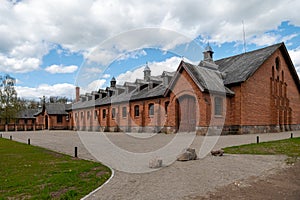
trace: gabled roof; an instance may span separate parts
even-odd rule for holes
[[[23,110],[19,112],[17,116],[18,116],[18,118],[26,119],[30,119],[35,118],[34,114],[35,115],[36,112],[37,114],[38,110],[39,109],[25,109],[27,110]]]
[[[65,104],[59,103],[48,103],[50,104],[46,104],[46,110],[49,115],[65,115],[69,113],[66,112],[66,108]]]
[[[290,71],[299,91],[300,91],[300,83],[299,78],[286,48],[283,42],[263,48],[249,52],[229,57],[225,58],[215,61],[215,63],[219,65],[219,70],[227,75],[226,76],[224,81],[225,85],[227,85],[244,82],[245,81],[254,74],[259,67],[278,49],[280,49],[284,58],[288,65]]]
[[[161,76],[170,76],[171,77],[175,75],[176,71],[172,72],[164,71],[163,72]]]
[[[117,95],[108,96],[94,100],[79,102],[73,104],[73,109],[77,109],[123,102],[125,102],[165,96],[170,92],[181,72],[184,68],[189,75],[202,92],[210,92],[225,93],[228,95],[234,95],[234,92],[230,90],[227,86],[238,83],[243,82],[253,75],[258,68],[279,48],[288,64],[290,70],[300,92],[300,82],[296,71],[291,60],[284,44],[285,43],[280,43],[253,51],[215,61],[201,61],[199,66],[182,61],[175,72],[168,72],[164,71],[162,75],[158,76],[150,76],[150,81],[157,81],[158,83],[162,82],[162,76],[168,76],[173,77],[170,82],[169,86],[167,88],[161,84],[151,89],[147,87],[143,89],[136,86],[143,85],[147,86],[150,82],[143,79],[138,79],[133,83],[129,82],[125,82],[123,87],[119,88],[132,87],[135,88],[127,93],[125,92]]]
[[[66,115],[69,113],[65,111],[70,108],[68,107],[70,106],[66,106],[69,104],[57,103],[46,103],[45,108],[45,112],[46,110],[47,114],[52,115]],[[42,113],[43,111],[43,109],[39,109],[34,115],[36,116]]]
[[[253,75],[256,70],[263,64],[265,60],[271,56],[283,43],[278,43],[280,44],[277,44],[260,49],[229,57],[225,58],[215,61],[216,64],[219,65],[219,70],[224,73],[226,74],[226,76],[224,82],[225,85],[233,84],[242,82],[246,81],[249,77]]]
[[[230,95],[234,95],[234,92],[229,89],[230,88],[225,87],[223,81],[221,72],[217,71],[218,70],[211,69],[208,67],[198,66],[182,61],[181,61],[175,75],[172,79],[167,89],[164,94],[166,96],[171,90],[174,86],[176,81],[177,81],[179,75],[182,70],[185,69],[194,82],[199,88],[202,92],[213,92],[222,93],[226,92],[226,94]]]

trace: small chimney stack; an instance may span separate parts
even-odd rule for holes
[[[80,99],[80,87],[76,86],[76,97],[75,101],[78,102]]]

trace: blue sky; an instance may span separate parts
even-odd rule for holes
[[[244,52],[243,37],[243,22],[245,34],[246,52],[284,41],[299,75],[300,75],[300,19],[297,12],[300,8],[300,1],[259,1],[255,0],[247,1],[203,1],[199,0],[181,1],[180,0],[151,2],[147,1],[110,1],[48,0],[40,1],[36,0],[16,1],[0,0],[0,75],[9,74],[17,79],[17,92],[20,97],[31,99],[37,99],[42,96],[65,96],[69,98],[74,98],[74,86],[80,86],[82,93],[91,91],[106,87],[113,76],[117,78],[117,83],[122,84],[126,81],[133,81],[137,78],[142,76],[142,69],[147,62],[154,76],[164,71],[175,71],[181,59],[197,63],[202,59],[202,52],[208,41],[214,50],[214,59],[218,59]]]

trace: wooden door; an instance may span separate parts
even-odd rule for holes
[[[195,131],[196,125],[196,108],[197,110],[195,98],[191,96],[186,95],[181,97],[178,100],[178,122],[179,132],[188,132]]]

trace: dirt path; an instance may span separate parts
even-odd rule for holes
[[[245,180],[237,181],[226,186],[218,189],[214,192],[209,192],[206,196],[202,197],[195,197],[190,199],[199,200],[204,200],[209,199],[213,200],[226,199],[238,200],[242,199],[255,200],[260,199],[281,200],[285,199],[292,200],[300,200],[300,160],[295,165],[278,171],[277,173],[262,177],[251,177]]]

